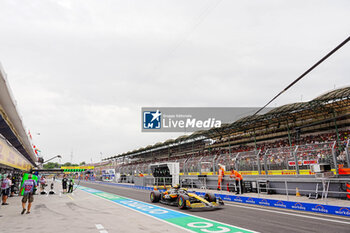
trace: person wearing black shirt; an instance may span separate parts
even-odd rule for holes
[[[73,191],[74,182],[73,178],[70,178],[69,181],[68,189],[68,193],[72,193]]]
[[[63,179],[62,180],[62,185],[63,193],[66,193],[67,191],[67,181],[68,183],[67,175],[64,175]]]

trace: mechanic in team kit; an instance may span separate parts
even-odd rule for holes
[[[224,176],[225,170],[224,166],[220,164],[219,165],[219,170],[218,181],[218,185],[217,190],[221,190],[222,180]]]
[[[243,194],[243,187],[242,189],[243,178],[241,174],[237,171],[233,169],[232,170],[230,176],[230,178],[234,178],[235,179],[236,193],[237,194]]]

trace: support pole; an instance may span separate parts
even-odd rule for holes
[[[299,168],[298,160],[297,155],[297,151],[299,146],[296,146],[295,150],[293,151],[295,152],[291,152],[293,155],[295,163],[296,170],[296,174],[298,177],[300,173]]]
[[[336,132],[337,140],[338,145],[340,145],[340,138],[338,129],[336,121],[336,115],[334,110],[334,108],[332,113],[333,113],[334,124]]]
[[[290,147],[292,147],[291,137],[290,132],[288,120],[287,119],[287,123],[288,137]]]
[[[267,156],[268,150],[264,153],[264,166],[265,174],[267,177],[268,173],[267,160]]]
[[[335,168],[337,177],[339,175],[339,171],[337,161],[336,149],[335,149],[337,142],[334,142],[332,146],[332,153],[333,161]]]
[[[254,140],[255,146],[255,150],[257,150],[257,144],[256,140],[255,127],[254,129]]]
[[[261,167],[260,158],[260,154],[261,150],[257,151],[256,152],[257,161],[258,169],[258,174],[261,175]]]
[[[345,151],[346,153],[347,167],[350,168],[350,158],[349,151],[350,147],[349,149],[350,143],[350,139],[349,139],[346,146]]]

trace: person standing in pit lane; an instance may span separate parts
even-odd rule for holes
[[[10,193],[10,188],[12,184],[11,180],[10,178],[12,177],[6,176],[8,177],[4,178],[1,184],[2,201],[2,205],[8,205],[7,201],[6,203],[8,197]]]
[[[24,214],[26,210],[26,203],[28,200],[27,214],[31,213],[30,212],[31,206],[34,199],[33,194],[34,196],[34,190],[37,186],[37,185],[36,181],[32,179],[32,175],[29,175],[27,180],[24,181],[20,191],[21,193],[24,188],[24,192],[22,200],[22,210],[21,214]]]
[[[219,170],[218,181],[218,185],[217,190],[221,190],[222,186],[221,186],[223,178],[225,174],[225,169],[223,165],[222,164],[218,164],[219,166]]]
[[[243,184],[243,178],[241,174],[237,171],[233,169],[231,172],[230,178],[234,178],[235,179],[236,193],[237,194],[243,194],[243,187],[242,182]]]
[[[63,193],[66,193],[67,191],[67,181],[68,183],[67,175],[64,175],[63,179],[62,180],[62,185]]]
[[[40,179],[40,192],[43,192],[45,189],[46,185],[46,181],[45,176],[42,176]]]
[[[73,177],[70,177],[69,182],[68,189],[68,193],[72,193],[73,191],[74,181]]]

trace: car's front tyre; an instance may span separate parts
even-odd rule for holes
[[[158,202],[159,202],[161,194],[159,193],[161,192],[156,191],[152,191],[150,194],[150,198],[151,202],[155,203]]]
[[[178,198],[178,207],[181,209],[185,209],[187,208],[186,203],[187,200],[189,200],[188,196],[182,195],[181,194]]]

